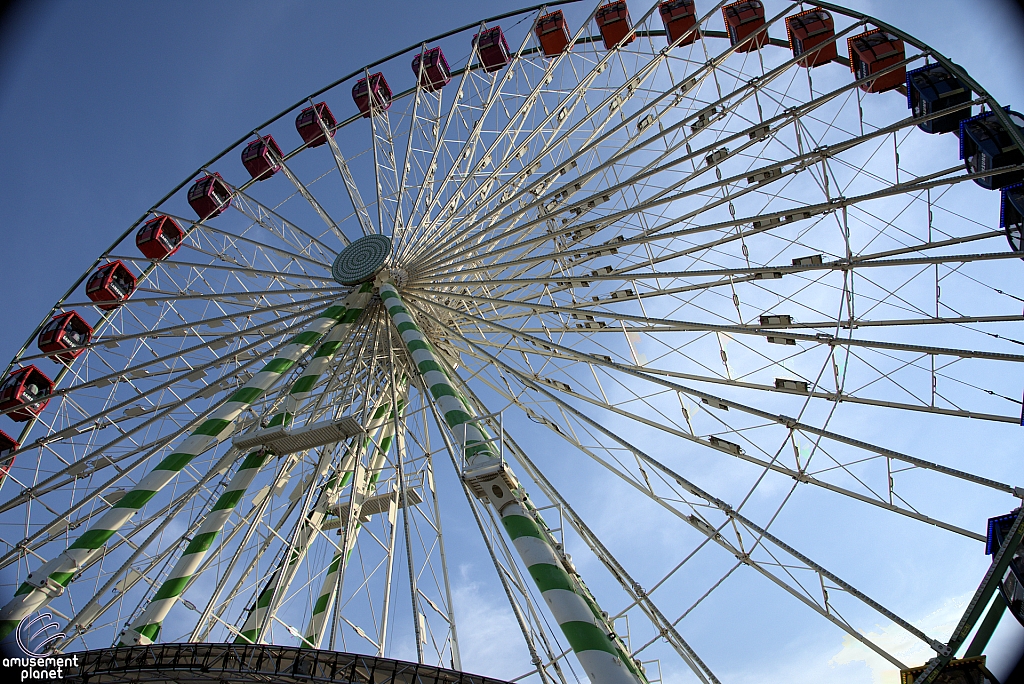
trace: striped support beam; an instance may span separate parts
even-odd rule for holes
[[[431,395],[437,403],[446,422],[455,436],[458,444],[464,445],[467,466],[472,466],[498,458],[497,450],[489,435],[480,423],[473,418],[472,411],[464,397],[452,385],[444,369],[438,362],[427,341],[404,306],[393,284],[385,282],[380,289],[380,296],[410,353],[415,365]]]
[[[342,560],[350,556],[355,546],[361,524],[357,522],[345,539],[345,548],[336,552],[330,564],[307,627],[304,639],[300,644],[301,648],[319,648],[323,637],[323,629],[338,586],[338,574],[344,570]],[[366,495],[372,494],[374,490],[386,457],[394,438],[394,412],[392,412],[384,428],[379,445],[371,459],[368,470],[370,475],[364,496],[358,496],[356,489],[359,483],[354,483],[349,513],[349,520],[340,521],[343,528],[349,521],[358,519],[358,513],[354,510]],[[405,401],[400,398],[398,402],[398,412],[400,416],[404,412]]]
[[[528,503],[528,497],[520,486],[511,491],[501,476],[496,475],[486,483],[487,500],[496,509],[509,536],[582,666],[593,684],[647,684],[647,679],[604,617],[598,605],[570,564],[555,548],[553,539],[545,523]],[[466,445],[466,466],[475,467],[498,461],[499,456],[483,428],[474,418],[468,403],[450,381],[392,283],[386,282],[380,286],[381,297],[430,393],[455,437]]]
[[[219,535],[234,509],[259,471],[273,455],[269,451],[259,450],[246,456],[224,492],[218,499],[163,584],[157,591],[144,611],[121,637],[118,646],[147,645],[155,641],[164,619],[185,589],[207,552]]]
[[[324,625],[329,614],[329,610],[333,603],[338,580],[338,576],[344,554],[340,550],[334,554],[324,579],[320,592],[307,627],[306,634],[300,644],[300,648],[306,648],[319,649]]]
[[[163,584],[157,591],[144,611],[121,637],[119,645],[147,645],[155,641],[164,619],[187,587],[206,554],[222,531],[237,505],[260,470],[270,459],[273,454],[263,449],[248,454],[186,548]],[[354,322],[358,319],[370,297],[370,290],[364,287],[359,290],[356,297],[345,299],[346,313],[327,335],[299,378],[295,380],[286,398],[284,408],[271,419],[270,426],[290,424],[297,407],[310,396],[311,389],[317,382]]]
[[[280,353],[242,387],[238,389],[172,453],[166,457],[131,490],[101,516],[98,522],[85,532],[60,555],[37,568],[17,590],[14,598],[0,610],[0,639],[14,630],[22,619],[46,605],[61,593],[74,576],[100,555],[106,542],[198,455],[231,436],[241,413],[262,396],[286,373],[293,368],[301,357],[348,314],[347,305],[365,297],[361,289],[352,291],[343,301],[329,307],[302,332],[293,338]]]
[[[619,638],[613,636],[613,631],[593,597],[576,574],[567,572],[566,565],[554,548],[546,526],[536,513],[519,501],[513,501],[501,507],[499,514],[503,525],[540,592],[588,676],[593,684],[630,684],[647,683],[646,678],[628,652]]]
[[[286,396],[284,409],[272,418],[267,427],[286,426],[290,425],[297,409],[311,396],[312,390],[341,346],[351,327],[362,313],[371,295],[370,288],[365,284],[359,290],[361,298],[350,306],[347,314],[322,342],[301,376],[294,383]]]
[[[385,425],[391,404],[387,401],[374,410],[366,430],[367,434],[362,443],[362,450],[352,445],[343,458],[340,466],[323,487],[323,492],[317,504],[309,513],[296,535],[296,540],[288,561],[284,568],[284,574],[278,587],[278,572],[272,575],[258,595],[256,602],[247,612],[247,616],[240,631],[236,636],[234,643],[257,643],[260,629],[271,606],[275,595],[285,595],[297,569],[299,562],[304,556],[312,539],[320,530],[329,508],[337,493],[346,486],[351,479],[354,462],[372,442],[371,436]]]

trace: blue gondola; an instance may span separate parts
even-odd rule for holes
[[[948,113],[919,124],[919,128],[928,133],[958,132],[960,121],[971,117],[971,90],[943,65],[935,63],[908,72],[906,80],[908,106],[917,118],[944,112]]]
[[[1013,552],[1008,571],[999,584],[999,590],[1010,611],[1019,622],[1024,626],[1024,558],[1023,554],[1024,550],[1019,546]],[[1018,513],[1018,509],[1008,514],[988,519],[987,531],[986,554],[995,555],[1003,544]]]
[[[974,173],[992,170],[1024,163],[1024,153],[1014,144],[1010,135],[993,112],[990,111],[960,122],[960,157],[965,163],[968,172]],[[1017,171],[989,176],[984,176],[974,179],[977,184],[988,189],[998,189],[1024,181],[1024,172]],[[1024,115],[1006,109],[1007,117],[1024,133]]]
[[[1016,252],[1024,252],[1024,183],[1019,183],[1010,186],[1004,187],[1001,192],[1000,227],[1005,233],[1011,249]]]

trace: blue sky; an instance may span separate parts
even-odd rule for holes
[[[425,38],[516,6],[508,3],[457,1],[449,2],[193,2],[180,3],[36,2],[0,35],[0,133],[4,163],[0,173],[0,273],[6,274],[7,294],[0,309],[0,357],[11,359],[51,305],[114,239],[153,204],[198,167],[260,123],[342,75]],[[897,25],[959,62],[1000,101],[1024,111],[1024,50],[1019,41],[1021,27],[1007,6],[994,0],[965,3],[952,0],[921,0],[902,2],[851,2],[847,4]],[[467,601],[473,598],[473,583],[466,583]]]
[[[520,6],[509,3],[454,0],[446,2],[195,2],[167,3],[35,1],[4,28],[0,51],[0,137],[5,162],[0,169],[0,273],[18,273],[28,258],[37,266],[31,285],[8,289],[0,332],[0,358],[11,359],[52,304],[119,234],[196,168],[262,122],[339,77],[395,51],[451,29]],[[901,27],[960,63],[1000,101],[1024,111],[1024,52],[1015,8],[1003,0],[977,0],[968,6],[955,0],[910,0],[887,2],[858,0],[848,5]]]

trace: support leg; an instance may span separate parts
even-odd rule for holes
[[[144,477],[140,483],[100,517],[99,521],[82,535],[57,557],[45,563],[28,576],[13,598],[0,612],[0,639],[14,630],[22,619],[43,607],[60,594],[78,573],[100,556],[106,542],[198,455],[231,436],[238,418],[246,408],[261,397],[335,326],[349,315],[348,307],[365,300],[366,286],[350,293],[344,301],[330,307],[313,320],[306,330],[295,337],[279,354],[241,388],[237,390],[173,452]]]
[[[459,444],[465,444],[465,466],[464,477],[476,495],[495,509],[521,558],[582,665],[593,684],[646,684],[647,680],[569,561],[557,548],[548,527],[529,501],[529,497],[499,455],[493,441],[475,418],[467,401],[452,384],[392,283],[385,280],[380,282],[381,297],[427,390],[440,407],[440,411]]]

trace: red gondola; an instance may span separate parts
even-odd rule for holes
[[[231,203],[231,191],[218,173],[199,178],[190,189],[188,193],[188,202],[202,221],[220,215]]]
[[[41,398],[51,394],[53,387],[52,381],[35,366],[31,365],[11,373],[0,385],[0,410],[4,410],[21,407],[7,414],[12,419],[19,422],[24,422],[40,414],[49,402],[49,399],[36,402]]]
[[[768,42],[768,30],[761,30],[765,25],[765,17],[763,4],[758,0],[741,0],[722,8],[723,17],[729,36],[731,45],[735,46],[735,52],[747,52],[759,49]],[[755,37],[751,35],[760,30]]]
[[[147,257],[151,259],[163,259],[177,251],[184,237],[184,232],[176,221],[169,216],[159,215],[148,221],[141,227],[136,237],[136,244],[140,251]]]
[[[382,73],[378,72],[370,75],[369,79],[365,78],[358,80],[352,89],[352,96],[363,118],[367,118],[373,113],[379,113],[391,107],[392,93]]]
[[[610,50],[619,44],[625,45],[631,43],[635,38],[626,2],[621,0],[601,6],[596,12],[595,19],[600,30],[606,50]]]
[[[39,349],[50,356],[54,361],[68,363],[80,355],[91,340],[93,330],[75,310],[55,315],[43,328],[38,337],[37,342]]]
[[[500,26],[496,26],[473,36],[473,46],[477,47],[481,63],[485,72],[490,73],[501,70],[509,63],[511,56],[506,40]]]
[[[136,287],[136,279],[133,273],[118,259],[101,267],[88,279],[86,286],[86,293],[89,298],[98,303],[99,309],[110,310],[116,308],[130,297]]]
[[[307,147],[316,147],[327,143],[327,138],[324,134],[321,124],[326,128],[330,136],[334,138],[335,132],[334,128],[338,122],[325,102],[320,102],[301,111],[297,117],[295,123],[297,131],[302,138]]]
[[[558,10],[544,15],[537,22],[535,32],[546,57],[556,57],[567,49],[570,38],[570,34],[562,12]]]
[[[800,57],[806,53],[812,53],[798,60],[801,67],[812,68],[837,60],[838,54],[835,40],[817,50],[813,49],[835,37],[834,22],[830,13],[820,8],[815,8],[787,18],[786,23],[788,39],[794,57]]]
[[[280,160],[284,155],[271,134],[256,139],[247,145],[243,150],[241,155],[242,163],[253,179],[258,180],[264,180],[270,177],[280,170]]]
[[[694,0],[670,0],[659,5],[659,12],[667,34],[668,43],[672,44],[684,36],[678,45],[682,46],[691,44],[702,37],[699,29],[694,28],[697,23],[696,11]]]
[[[2,431],[0,431],[0,481],[5,477],[13,465],[15,458],[13,454],[20,446],[15,440]]]
[[[858,80],[870,77],[905,59],[905,50],[903,40],[881,29],[875,29],[848,39],[848,48],[850,56],[850,68]],[[877,93],[903,87],[906,80],[906,67],[901,66],[859,86],[866,92]]]
[[[419,78],[422,88],[428,92],[433,92],[447,85],[451,79],[450,68],[440,47],[435,47],[416,55],[412,62],[413,73]]]

